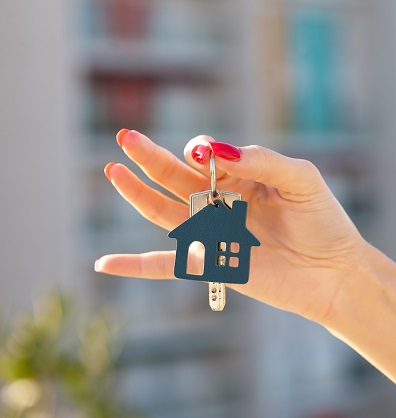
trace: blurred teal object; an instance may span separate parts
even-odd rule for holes
[[[293,12],[290,17],[289,34],[289,54],[291,61],[292,83],[290,106],[292,132],[307,134],[317,133],[322,134],[336,131],[340,129],[340,122],[338,114],[340,99],[337,89],[337,58],[339,51],[336,16],[329,11],[323,10],[300,9]]]

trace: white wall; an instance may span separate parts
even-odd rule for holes
[[[70,280],[68,244],[71,232],[70,225],[70,181],[67,170],[70,157],[69,88],[70,72],[65,3],[51,0],[3,2],[1,7],[0,24],[0,148],[0,165],[1,169],[0,184],[1,195],[0,200],[0,303],[13,308],[30,303],[31,296],[41,289],[43,284]]]

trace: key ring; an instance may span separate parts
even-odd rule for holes
[[[212,153],[210,157],[210,168],[211,188],[211,192],[212,198],[216,198],[218,196],[217,185],[216,172],[215,161],[215,157],[213,153]]]
[[[208,145],[211,151],[210,160],[210,169],[211,189],[211,194],[209,197],[209,203],[213,205],[216,205],[213,200],[219,196],[217,189],[217,187],[216,168],[215,161],[215,155],[212,147],[210,143],[208,143]]]

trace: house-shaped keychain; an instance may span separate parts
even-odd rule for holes
[[[223,283],[246,284],[249,277],[251,246],[260,246],[260,242],[256,238],[246,227],[247,202],[239,200],[233,201],[231,209],[219,199],[208,205],[170,232],[167,236],[177,239],[176,257],[174,273],[176,277],[193,280]],[[187,272],[189,250],[192,243],[197,241],[203,244],[204,250],[204,264],[202,274],[198,275]]]

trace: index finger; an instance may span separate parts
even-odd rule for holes
[[[117,141],[128,157],[136,163],[145,173],[148,177],[184,201],[188,201],[191,194],[198,191],[206,189],[208,185],[208,179],[204,176],[180,160],[173,154],[169,151],[152,142],[149,138],[136,131],[132,130],[122,129],[117,135]]]

